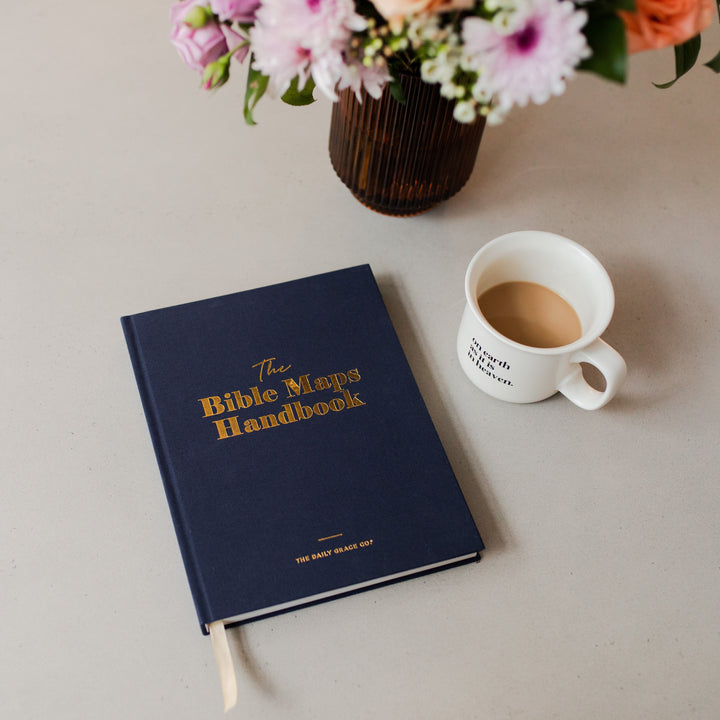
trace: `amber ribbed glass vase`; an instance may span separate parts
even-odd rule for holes
[[[439,94],[439,85],[425,83],[419,77],[401,76],[406,103],[395,101],[386,87],[381,98],[376,100],[364,94],[360,103],[351,90],[342,91],[332,110],[329,145],[331,162],[339,177],[361,203],[381,213],[398,216],[418,214],[451,197],[465,185],[473,170],[484,126],[484,117],[470,124],[457,122],[453,117],[454,102],[446,100]]]

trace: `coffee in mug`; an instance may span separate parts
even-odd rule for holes
[[[580,338],[582,334],[581,324],[577,314],[570,304],[561,297],[545,286],[533,282],[523,281],[510,281],[496,285],[485,291],[477,298],[480,311],[490,324],[504,336],[521,344],[539,348],[557,347],[569,344]]]
[[[457,351],[462,368],[473,383],[488,394],[503,400],[520,403],[536,402],[559,392],[584,409],[599,409],[616,394],[626,375],[626,366],[622,357],[600,338],[610,321],[614,308],[614,291],[606,271],[590,252],[572,240],[555,234],[537,231],[520,231],[496,238],[478,251],[470,263],[465,276],[466,303],[457,337]],[[605,389],[600,391],[587,384],[580,363],[588,363],[596,367],[605,378]]]

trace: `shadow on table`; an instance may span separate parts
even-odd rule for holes
[[[628,364],[628,379],[616,398],[607,407],[619,412],[665,403],[671,396],[689,391],[693,385],[703,382],[699,364],[703,343],[708,339],[688,314],[698,314],[709,319],[715,315],[712,305],[689,275],[688,268],[673,268],[671,277],[663,277],[663,267],[649,258],[632,257],[617,261],[609,268],[615,291],[616,300],[614,317],[603,338],[622,354]]]
[[[378,277],[378,283],[384,300],[416,380],[454,471],[461,489],[488,551],[497,552],[507,545],[508,527],[501,527],[497,506],[490,494],[490,490],[482,480],[482,474],[461,443],[460,434],[454,425],[453,416],[443,396],[436,377],[432,371],[422,344],[414,330],[412,320],[395,279],[386,275]],[[458,320],[452,317],[453,324]]]

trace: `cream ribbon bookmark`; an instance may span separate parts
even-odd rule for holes
[[[220,676],[224,707],[225,713],[237,704],[237,683],[234,665],[228,641],[226,629],[223,621],[216,621],[209,624],[208,627],[215,656]]]

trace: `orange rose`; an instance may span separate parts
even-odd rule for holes
[[[391,27],[398,28],[402,25],[403,19],[408,15],[424,13],[436,13],[473,8],[476,0],[372,0],[373,4],[381,15],[389,21]]]
[[[636,12],[620,12],[626,27],[629,53],[633,53],[646,50],[681,44],[698,34],[710,24],[713,16],[714,0],[636,0]]]

